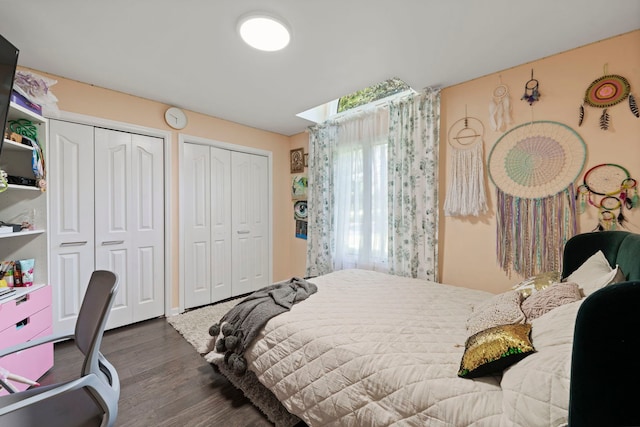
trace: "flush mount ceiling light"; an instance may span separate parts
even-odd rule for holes
[[[240,19],[238,26],[238,30],[241,37],[248,45],[257,49],[265,51],[275,51],[280,50],[288,45],[291,37],[289,30],[283,21],[270,15],[261,13],[256,13],[247,15]]]

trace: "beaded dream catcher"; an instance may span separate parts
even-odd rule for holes
[[[599,122],[601,130],[608,130],[610,122],[609,108],[628,99],[630,110],[634,116],[640,117],[640,111],[631,90],[630,85],[627,79],[619,75],[606,75],[607,69],[605,64],[605,75],[592,82],[586,90],[584,99],[579,111],[579,126],[582,125],[585,115],[584,104],[594,107],[603,109]]]
[[[487,202],[484,181],[484,166],[483,143],[484,127],[481,121],[476,118],[466,116],[462,119],[458,119],[450,128],[448,134],[448,141],[451,148],[450,153],[449,185],[447,191],[443,210],[446,216],[478,216],[487,212]]]
[[[575,189],[573,183],[582,171],[586,154],[586,144],[575,131],[561,123],[549,121],[534,121],[518,126],[505,133],[492,148],[488,161],[489,176],[496,186],[497,196],[497,256],[500,267],[509,274],[514,271],[526,277],[532,276],[540,272],[560,270],[562,251],[565,242],[577,232]]]
[[[595,207],[599,210],[598,217],[598,224],[595,230],[615,230],[620,226],[624,226],[626,219],[623,212],[625,208],[629,210],[639,205],[637,181],[631,177],[627,169],[620,165],[607,163],[594,166],[585,173],[582,184],[578,188],[578,213],[584,213],[588,204]]]
[[[524,94],[521,99],[528,102],[531,107],[535,102],[539,101],[540,96],[539,87],[539,82],[536,78],[534,80],[533,69],[531,71],[531,79],[525,83],[525,90]]]

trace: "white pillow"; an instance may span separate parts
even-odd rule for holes
[[[582,290],[585,297],[605,286],[611,283],[616,275],[618,269],[612,269],[609,263],[601,250],[588,259],[575,271],[566,278],[565,282],[574,282],[578,284]]]

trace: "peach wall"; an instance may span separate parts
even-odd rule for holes
[[[277,281],[291,277],[292,264],[289,257],[290,249],[290,235],[292,211],[289,187],[289,159],[290,139],[286,136],[249,127],[186,110],[188,118],[188,126],[180,132],[185,134],[259,149],[272,152],[273,170],[273,279]],[[178,177],[178,132],[168,127],[164,121],[164,112],[169,105],[153,101],[48,74],[37,70],[32,70],[39,74],[48,76],[58,81],[52,88],[52,92],[57,96],[60,110],[172,132],[171,151],[172,176]],[[178,183],[176,179],[170,181],[172,218],[171,233],[174,242],[171,250],[173,277],[168,279],[173,283],[172,307],[179,307],[179,249]]]
[[[288,230],[288,234],[291,240],[290,245],[290,268],[293,276],[304,277],[306,268],[306,240],[295,237],[295,224],[293,207],[294,202],[290,200],[290,217],[290,225]],[[305,153],[308,153],[309,149],[309,134],[306,132],[290,136],[290,149],[303,148]],[[305,172],[307,171],[305,167]]]
[[[468,114],[481,120],[485,127],[484,147],[485,153],[485,164],[491,149],[502,133],[490,130],[488,108],[492,91],[501,81],[509,87],[511,93],[512,115],[516,126],[532,119],[532,109],[527,102],[520,100],[533,67],[535,77],[540,83],[541,98],[533,107],[533,119],[558,121],[574,129],[583,139],[587,147],[586,166],[576,182],[581,183],[584,172],[593,166],[603,163],[617,163],[628,169],[633,177],[640,181],[640,120],[632,115],[626,101],[610,108],[611,124],[610,130],[604,131],[599,128],[600,109],[585,106],[586,116],[582,126],[578,128],[578,108],[590,83],[602,75],[604,65],[608,63],[608,74],[619,74],[630,82],[632,91],[640,102],[640,29],[633,32],[602,41],[443,89],[441,93],[441,207],[444,201],[449,161],[448,156],[447,132],[455,121],[464,117],[466,104]],[[487,180],[490,213],[479,217],[454,218],[441,216],[440,227],[440,282],[486,290],[496,293],[504,291],[522,278],[515,276],[509,277],[497,266],[495,245],[496,233],[496,205],[495,186]],[[597,210],[592,207],[579,217],[579,232],[590,232],[597,224]],[[629,231],[640,232],[640,207],[624,213],[629,219]]]
[[[577,126],[577,110],[588,85],[603,73],[603,65],[607,62],[609,73],[622,75],[629,80],[636,97],[640,96],[640,30],[629,33],[443,89],[441,99],[441,184],[440,203],[444,202],[448,168],[447,132],[452,123],[465,115],[465,104],[469,114],[483,121],[486,131],[484,141],[485,159],[501,133],[492,131],[488,124],[488,105],[493,88],[499,83],[499,78],[510,88],[515,125],[532,119],[531,108],[520,98],[532,67],[540,85],[541,99],[533,108],[533,120],[552,120],[567,124],[580,134],[588,147],[585,169],[600,163],[618,163],[630,170],[632,176],[640,179],[640,121],[631,114],[626,103],[611,107],[612,129],[604,132],[598,128],[599,110],[587,107],[587,116],[581,128]],[[304,132],[290,137],[260,130],[205,115],[187,111],[189,124],[182,132],[186,134],[271,151],[273,155],[273,279],[282,280],[293,275],[304,276],[306,260],[306,241],[295,237],[295,224],[290,193],[289,149],[303,147],[308,153],[308,134]],[[490,213],[478,218],[441,218],[440,227],[439,270],[441,282],[498,292],[504,291],[520,277],[508,277],[497,266],[495,254],[495,187],[487,181]],[[163,130],[171,130],[164,122],[163,115],[168,105],[52,75],[48,75],[59,82],[51,89],[58,98],[61,110]],[[178,307],[178,243],[178,186],[173,184],[171,191],[173,255],[173,306]],[[593,208],[579,218],[581,232],[590,231],[596,223],[596,212]],[[178,132],[172,131],[172,176],[178,174]],[[635,209],[628,217],[631,231],[640,232],[640,209]]]

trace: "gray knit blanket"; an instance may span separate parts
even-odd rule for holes
[[[217,352],[225,354],[224,360],[226,365],[238,375],[242,375],[246,371],[247,365],[243,355],[245,351],[268,320],[280,314],[290,310],[293,305],[304,300],[317,291],[317,285],[300,278],[294,277],[286,281],[279,282],[256,291],[245,298],[227,312],[219,322],[210,327],[209,334],[213,337],[211,343]]]

